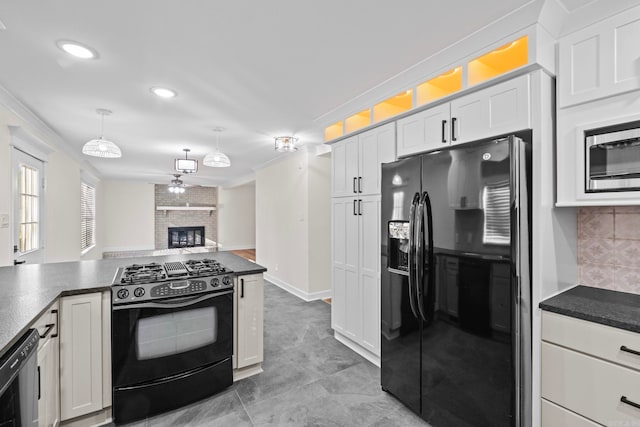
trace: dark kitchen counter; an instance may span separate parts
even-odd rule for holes
[[[138,263],[162,262],[209,258],[215,259],[238,275],[252,274],[265,272],[266,268],[229,252],[206,253],[130,258],[116,258],[103,260],[24,265],[0,267],[0,356],[21,337],[31,323],[37,319],[58,297],[76,294],[104,291],[109,289],[118,267]]]
[[[540,303],[539,307],[544,310],[605,325],[640,333],[640,295],[583,286],[577,286]]]

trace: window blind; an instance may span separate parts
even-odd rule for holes
[[[81,250],[85,250],[95,245],[95,188],[83,182],[81,185]]]
[[[510,245],[510,195],[509,180],[488,185],[483,188],[484,231],[483,236],[483,244]]]

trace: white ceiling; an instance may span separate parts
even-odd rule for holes
[[[294,134],[305,144],[321,144],[323,130],[315,119],[501,17],[535,0],[418,0],[388,1],[355,0],[187,1],[163,0],[67,0],[61,1],[17,0],[0,2],[0,18],[7,30],[0,30],[0,84],[63,138],[73,150],[80,152],[83,143],[100,135],[100,121],[96,108],[112,109],[114,113],[105,119],[105,137],[116,142],[124,152],[121,159],[84,158],[106,179],[131,179],[159,183],[170,181],[175,157],[183,156],[182,148],[191,148],[191,156],[200,160],[215,147],[214,126],[227,128],[220,136],[220,147],[232,160],[231,168],[208,168],[201,165],[198,175],[186,177],[184,182],[219,186],[252,175],[253,169],[282,155],[273,150],[273,136]],[[92,47],[100,54],[97,60],[79,60],[64,54],[55,44],[59,39],[74,40]],[[165,101],[150,94],[149,88],[157,84],[175,89],[179,97]]]

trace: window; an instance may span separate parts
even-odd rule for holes
[[[81,185],[81,250],[85,251],[95,245],[95,188],[83,182]]]
[[[19,252],[24,253],[39,249],[39,170],[24,164],[19,165],[19,214],[18,246]]]

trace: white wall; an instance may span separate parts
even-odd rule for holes
[[[0,107],[0,215],[7,215],[12,216],[12,207],[11,172],[12,168],[11,161],[10,133],[7,126],[12,123],[12,117],[4,108]],[[0,266],[11,265],[13,258],[12,247],[13,243],[11,223],[8,228],[0,228]]]
[[[79,260],[81,247],[80,210],[80,170],[76,163],[63,152],[55,152],[50,155],[45,167],[46,186],[44,195],[45,211],[45,262],[58,262]]]
[[[129,181],[110,181],[103,181],[104,199],[101,214],[104,220],[104,240],[103,251],[118,251],[154,249],[155,245],[155,218],[154,214],[155,201],[154,184]]]
[[[331,179],[331,159],[330,154],[322,156],[310,155],[308,160],[309,188],[309,293],[331,290],[331,189],[330,185]]]
[[[255,181],[241,186],[230,188],[218,188],[218,241],[221,250],[248,249],[252,249],[256,247],[256,188]]]
[[[305,152],[299,152],[288,156],[256,172],[256,252],[257,262],[268,269],[267,276],[277,284],[304,299],[315,299],[329,296],[331,287],[330,274],[330,177],[330,161]]]

